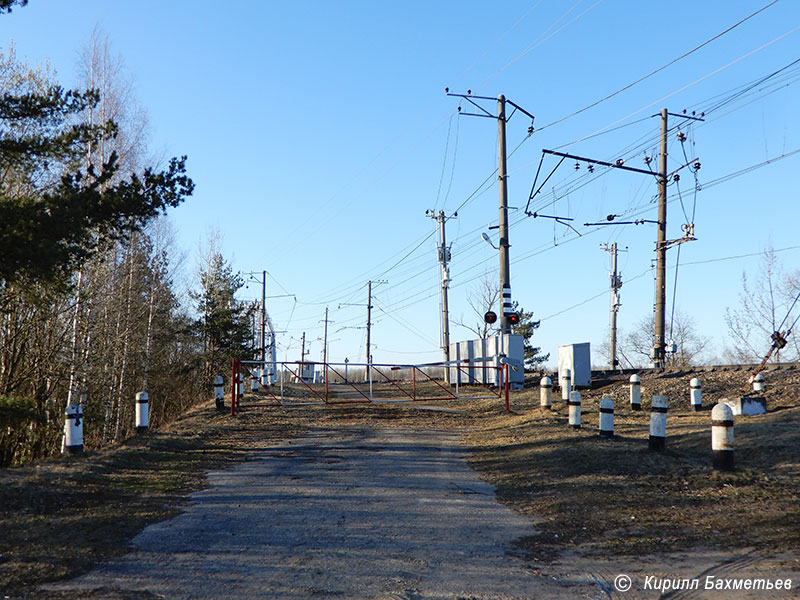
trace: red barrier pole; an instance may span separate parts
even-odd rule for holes
[[[507,362],[504,366],[505,386],[505,408],[506,412],[509,412],[509,401],[510,385],[509,376],[510,374],[509,369],[509,365]]]

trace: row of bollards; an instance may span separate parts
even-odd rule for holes
[[[730,407],[725,404],[717,404],[712,411],[712,443],[713,467],[718,470],[734,470],[734,428],[733,413]],[[648,444],[649,450],[659,452],[666,448],[666,428],[668,408],[668,397],[661,395],[654,395],[651,402],[650,425]],[[562,398],[567,388],[568,424],[574,429],[579,429],[581,425],[581,396],[579,391],[569,389],[569,371],[562,380]],[[609,398],[601,398],[599,405],[599,435],[612,439],[614,435],[614,401]],[[641,410],[641,380],[637,374],[630,377],[630,402],[632,411]],[[552,409],[552,380],[545,376],[540,381],[540,407]],[[694,378],[690,382],[690,405],[696,411],[701,410],[702,404],[700,379]],[[759,375],[753,382],[754,390],[763,390],[763,376]]]
[[[71,454],[80,454],[84,451],[83,434],[83,416],[81,404],[71,404],[67,406],[65,416],[63,452]],[[149,432],[149,394],[144,391],[136,394],[135,401],[135,427],[138,434]],[[218,375],[214,379],[214,395],[217,409],[224,409],[224,384],[223,377]],[[243,380],[240,372],[238,384],[239,395],[243,395]]]
[[[66,407],[62,453],[75,454],[82,454],[84,450],[83,431],[83,425],[84,421],[81,404],[71,404]],[[147,392],[138,392],[135,398],[135,427],[138,434],[149,432],[149,397]]]
[[[83,436],[83,417],[81,404],[70,405],[66,408],[65,419],[63,452],[71,454],[80,454],[84,451]],[[135,403],[135,427],[138,434],[148,433],[149,429],[149,394],[144,391],[136,394]],[[217,409],[224,409],[224,384],[223,377],[218,375],[214,379],[214,395]],[[243,381],[240,373],[238,385],[239,395],[243,395]]]
[[[629,380],[630,406],[632,410],[637,411],[641,410],[641,378],[634,373]],[[702,410],[702,396],[701,383],[698,378],[692,378],[690,382],[690,406],[696,411]],[[552,407],[552,380],[546,376],[540,380],[540,406],[546,408]],[[567,369],[566,375],[562,379],[562,399],[568,402],[572,391],[569,372]],[[764,390],[764,380],[763,375],[759,374],[752,379],[753,390],[759,392]]]
[[[83,416],[81,404],[69,405],[66,410],[65,419],[63,453],[80,454],[84,451],[83,434]],[[135,427],[138,434],[148,433],[149,429],[149,394],[143,391],[136,394],[135,401]],[[214,379],[214,395],[217,409],[224,409],[224,384],[223,377],[218,375]],[[238,387],[241,396],[243,390],[243,383],[240,375]]]

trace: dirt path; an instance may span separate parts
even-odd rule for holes
[[[667,562],[649,557],[623,567],[619,561],[600,561],[570,556],[545,566],[524,560],[512,542],[536,533],[529,520],[496,502],[493,488],[484,483],[467,465],[459,434],[453,431],[350,428],[316,428],[308,435],[265,448],[249,461],[228,470],[209,473],[209,488],[192,495],[192,502],[181,516],[149,527],[134,539],[130,554],[105,562],[83,577],[47,587],[57,598],[140,599],[163,597],[173,599],[234,598],[238,599],[363,598],[390,600],[436,599],[699,598],[726,596],[643,592],[645,576],[697,577],[707,569],[743,575],[744,568],[725,568],[732,556],[686,555]],[[621,595],[613,586],[615,575],[628,572],[633,578],[633,590]],[[741,567],[759,562],[745,555],[732,563]],[[753,597],[782,597],[762,594]]]

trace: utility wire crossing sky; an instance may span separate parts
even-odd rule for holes
[[[800,253],[791,224],[799,221],[796,177],[800,140],[796,110],[800,60],[797,50],[800,6],[790,0],[686,3],[635,6],[608,0],[508,2],[496,11],[474,1],[423,3],[234,2],[109,3],[98,0],[33,0],[2,19],[4,39],[33,65],[49,60],[65,87],[77,85],[76,58],[98,27],[133,78],[135,95],[148,114],[150,147],[158,155],[186,154],[197,192],[170,216],[182,248],[195,254],[213,230],[220,232],[224,253],[242,273],[267,271],[267,308],[279,335],[279,360],[298,360],[304,331],[314,360],[321,358],[324,309],[330,308],[329,359],[360,361],[365,354],[368,281],[387,280],[373,289],[372,354],[377,362],[416,363],[441,360],[440,287],[436,224],[424,211],[445,212],[450,261],[450,341],[476,337],[465,326],[480,321],[468,302],[484,280],[498,277],[498,147],[496,120],[463,116],[477,108],[455,93],[496,98],[500,93],[535,119],[518,110],[507,123],[510,275],[513,299],[543,323],[532,341],[554,360],[558,345],[591,341],[595,365],[607,363],[598,348],[608,340],[609,256],[603,247],[617,242],[622,285],[618,322],[624,334],[653,313],[657,191],[655,178],[602,165],[616,162],[642,170],[657,169],[660,111],[704,117],[703,121],[669,117],[668,172],[690,163],[668,186],[667,239],[680,239],[690,225],[696,239],[667,251],[667,313],[692,317],[700,334],[712,339],[706,359],[720,358],[733,343],[726,335],[725,308],[738,306],[742,272],[754,279],[763,250],[774,247],[785,271],[795,270]],[[591,164],[547,154],[544,149],[597,160]],[[242,297],[260,299],[260,286],[252,281]]]

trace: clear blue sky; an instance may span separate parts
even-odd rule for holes
[[[536,116],[536,132],[526,140],[529,119],[517,113],[508,124],[509,157],[511,221],[511,275],[514,298],[543,321],[534,341],[555,357],[557,345],[588,341],[597,347],[608,335],[608,256],[600,245],[614,241],[629,250],[619,258],[624,282],[619,324],[623,331],[652,311],[654,287],[650,269],[656,233],[653,225],[589,228],[582,226],[616,212],[630,218],[655,219],[655,181],[647,176],[598,168],[592,181],[567,160],[531,205],[539,212],[573,218],[580,235],[548,220],[523,217],[543,147],[643,167],[643,151],[655,152],[659,109],[705,111],[743,86],[800,59],[800,4],[783,0],[685,58],[581,114],[545,127],[644,77],[768,4],[768,0],[649,3],[613,0],[474,2],[353,2],[34,0],[0,19],[3,45],[14,39],[18,53],[34,64],[48,58],[65,86],[74,85],[77,54],[99,24],[135,79],[137,98],[150,114],[152,150],[189,155],[189,171],[198,186],[193,197],[171,214],[181,245],[193,255],[211,227],[221,231],[224,251],[239,271],[269,271],[268,295],[295,294],[267,301],[270,314],[281,331],[279,359],[299,360],[299,338],[320,339],[325,306],[330,307],[331,360],[364,360],[364,329],[365,313],[365,305],[368,279],[389,281],[375,288],[373,354],[378,362],[421,362],[439,359],[439,284],[432,222],[425,209],[459,211],[446,225],[452,248],[451,316],[475,321],[464,299],[484,272],[497,273],[497,253],[479,237],[498,217],[496,121],[455,115],[459,99],[445,96],[444,89],[495,97],[501,93]],[[759,258],[718,259],[798,246],[798,154],[724,183],[706,187],[695,198],[692,174],[684,170],[680,185],[684,208],[699,240],[682,246],[676,305],[696,320],[701,333],[712,338],[718,354],[726,340],[723,311],[736,305],[742,271],[755,272]],[[704,124],[687,129],[686,152],[701,158],[701,185],[800,148],[796,66],[742,98],[712,112]],[[686,218],[677,198],[669,205],[668,238],[678,238]],[[671,135],[670,171],[684,162],[681,144]],[[778,253],[786,269],[800,263],[800,247]],[[669,308],[677,250],[669,250]],[[472,337],[465,329],[451,326],[452,340]],[[319,358],[321,342],[312,342],[310,358]],[[556,165],[546,158],[539,181]],[[609,126],[616,129],[567,146]]]

